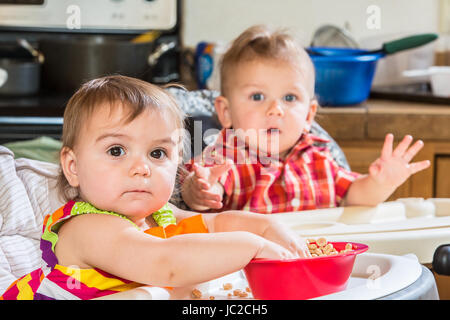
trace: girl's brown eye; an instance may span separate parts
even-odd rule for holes
[[[167,157],[167,155],[165,151],[161,149],[157,149],[153,151],[150,154],[151,157],[157,159],[162,159],[166,157]]]
[[[117,147],[113,147],[108,150],[108,152],[111,156],[116,157],[118,157],[124,154],[124,151],[122,147],[115,146]]]

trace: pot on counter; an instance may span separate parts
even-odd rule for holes
[[[63,37],[40,39],[40,49],[45,57],[42,72],[42,83],[47,89],[56,90],[60,92],[72,92],[78,89],[81,84],[94,78],[114,74],[119,74],[146,80],[151,78],[152,70],[161,55],[170,50],[174,49],[176,45],[174,41],[157,45],[154,38],[143,42],[130,40],[123,37],[111,35],[74,35]]]
[[[43,55],[35,49],[24,39],[18,39],[17,42],[9,43],[3,43],[0,47],[0,96],[20,96],[36,94],[40,88],[40,80],[41,66],[44,61]]]

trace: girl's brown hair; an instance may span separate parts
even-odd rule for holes
[[[250,61],[257,58],[268,59],[283,60],[291,63],[303,73],[307,73],[309,85],[308,90],[312,90],[313,95],[315,77],[313,64],[309,56],[297,40],[283,29],[272,29],[264,24],[250,27],[246,30],[232,42],[230,47],[223,56],[220,63],[220,75],[221,91],[222,95],[226,95],[232,80],[230,80],[235,67],[240,63],[246,61]]]
[[[69,100],[65,109],[62,136],[62,147],[61,152],[69,149],[73,150],[78,142],[78,134],[83,128],[84,123],[88,120],[98,106],[105,103],[109,105],[111,109],[121,106],[125,107],[128,111],[128,115],[124,122],[129,123],[149,108],[163,112],[167,112],[176,124],[176,127],[180,133],[180,148],[182,152],[185,146],[184,125],[185,114],[180,108],[174,98],[162,88],[139,79],[118,75],[113,75],[100,78],[89,81],[83,84],[75,94]],[[61,169],[57,185],[60,196],[66,201],[73,199],[78,197],[78,193],[68,182]]]

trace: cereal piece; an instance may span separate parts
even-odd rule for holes
[[[248,293],[243,291],[240,291],[238,295],[240,297],[247,297],[248,295]]]
[[[231,290],[233,287],[234,286],[230,283],[224,283],[223,285],[223,289],[226,290]]]
[[[193,289],[191,293],[191,296],[195,299],[201,298],[202,297],[202,293],[201,291],[197,289]]]
[[[250,294],[251,290],[249,287],[246,287],[245,291],[246,289],[246,292],[249,292]]]
[[[235,296],[239,296],[239,295],[242,291],[239,289],[237,289],[233,291],[233,295]]]
[[[214,296],[210,296],[209,299],[211,300],[215,300],[215,297]]]
[[[327,255],[332,252],[333,248],[332,244],[328,244],[323,248],[323,252]]]
[[[307,245],[310,253],[311,257],[328,256],[333,256],[335,255],[347,253],[353,250],[354,250],[354,246],[350,243],[346,243],[345,248],[341,249],[343,250],[338,250],[334,247],[332,243],[328,243],[326,239],[322,237],[316,240],[311,238],[307,239],[308,243]]]
[[[230,293],[228,293],[227,297],[230,298],[232,298],[233,295]]]
[[[322,238],[318,238],[316,242],[319,247],[323,247],[326,246],[327,242],[327,240],[325,238],[321,237]]]

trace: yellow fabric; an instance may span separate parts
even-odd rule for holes
[[[139,287],[143,285],[135,282],[125,283],[121,280],[117,278],[112,278],[106,277],[100,273],[95,269],[81,269],[71,268],[56,264],[54,269],[56,269],[60,271],[66,275],[92,288],[96,288],[100,290],[105,290],[124,291]]]
[[[28,283],[31,279],[31,274],[27,274],[24,278],[17,282],[17,287],[19,292],[17,298],[19,300],[33,300],[34,295],[33,291],[29,285]]]

